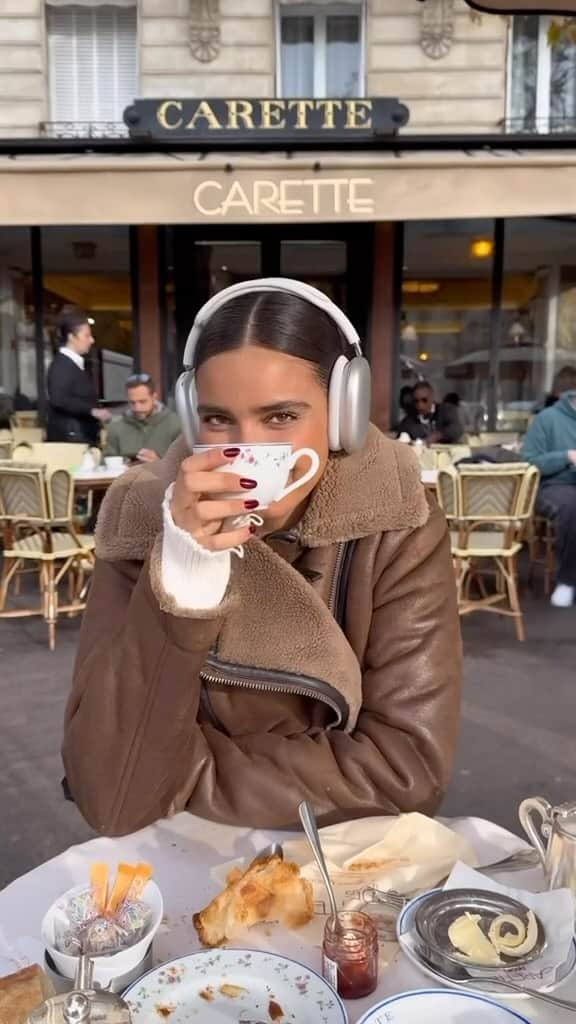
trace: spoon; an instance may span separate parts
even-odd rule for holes
[[[307,800],[300,804],[298,809],[300,818],[303,828],[312,850],[319,870],[328,893],[332,916],[334,919],[336,927],[338,927],[338,909],[334,890],[328,872],[323,852],[312,806]]]
[[[429,951],[425,952],[421,945],[415,945],[416,951],[421,962],[442,981],[448,979],[455,982],[460,986],[482,987],[487,985],[491,987],[498,986],[573,1012],[576,1012],[576,1002],[561,999],[553,995],[501,978],[484,978],[473,975],[464,967],[459,967],[441,958],[436,959]]]

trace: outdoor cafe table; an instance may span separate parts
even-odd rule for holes
[[[125,468],[112,470],[107,468],[97,469],[84,471],[78,470],[74,472],[73,477],[75,491],[78,493],[90,491],[106,491],[118,476],[125,472]]]
[[[113,839],[99,838],[70,849],[18,879],[0,893],[0,977],[29,962],[42,962],[43,951],[40,939],[40,924],[45,911],[56,898],[71,887],[87,880],[91,863],[97,860],[111,863],[147,861],[153,865],[156,880],[164,896],[165,918],[153,946],[157,963],[196,951],[200,947],[191,920],[193,912],[205,906],[221,888],[211,876],[212,868],[238,858],[246,860],[271,842],[289,839],[288,833],[256,831],[209,823],[184,812],[169,820],[161,821],[127,837]],[[320,967],[319,936],[322,932],[322,920],[317,920],[299,933],[272,926],[254,930],[243,944],[295,959],[318,971]],[[389,951],[390,965],[382,968],[377,992],[370,998],[347,1003],[350,1024],[356,1024],[364,1011],[386,996],[409,990],[438,987],[414,967],[394,945],[385,945],[384,951]],[[519,849],[522,844],[518,838],[484,819],[461,818],[446,823],[469,839],[482,863],[489,863]],[[536,1024],[560,1024],[572,1016],[567,1012],[534,1000],[501,1000],[514,1007]],[[502,883],[536,890],[543,888],[539,868],[500,876]],[[576,981],[572,980],[558,991],[565,999],[576,999]]]

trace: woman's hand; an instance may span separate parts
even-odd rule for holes
[[[256,487],[256,482],[234,474],[217,472],[218,467],[223,466],[238,454],[238,449],[231,448],[217,449],[189,457],[181,465],[176,480],[170,508],[173,520],[176,525],[190,534],[200,544],[210,551],[228,550],[243,544],[251,537],[255,528],[249,525],[220,533],[225,520],[246,515],[258,507],[257,501],[251,500],[249,492]],[[223,492],[228,494],[232,492],[246,492],[246,496],[231,500],[220,498]]]

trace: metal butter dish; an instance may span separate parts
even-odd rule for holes
[[[529,911],[525,905],[507,896],[476,889],[455,889],[433,892],[427,899],[423,899],[414,916],[414,926],[419,940],[435,959],[439,958],[461,966],[465,964],[475,970],[495,973],[519,968],[541,956],[546,946],[546,936],[544,927],[536,915],[537,935],[535,946],[524,955],[513,957],[500,952],[502,963],[497,965],[477,964],[469,960],[452,945],[448,934],[450,926],[459,918],[466,914],[479,915],[481,919],[479,926],[486,936],[493,921],[503,915],[514,915],[526,925]]]

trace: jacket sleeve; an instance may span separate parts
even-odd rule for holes
[[[55,409],[66,414],[85,416],[90,415],[95,403],[90,398],[74,393],[72,376],[65,372],[63,366],[52,368],[48,378],[48,388],[50,404]]]
[[[522,453],[529,462],[537,467],[542,477],[555,475],[561,472],[570,465],[567,449],[561,450],[550,450],[547,437],[546,425],[540,413],[534,420],[527,432],[522,449]]]
[[[201,619],[181,618],[161,610],[145,571],[132,578],[126,566],[102,563],[97,566],[79,650],[73,690],[67,707],[63,755],[71,791],[88,822],[105,834],[125,834],[185,807],[201,817],[255,827],[290,827],[296,823],[298,802],[310,798],[323,823],[371,814],[415,810],[434,812],[445,790],[455,745],[461,681],[460,637],[450,556],[444,518],[436,511],[425,526],[407,535],[393,557],[383,549],[363,678],[363,706],[354,733],[313,731],[290,736],[262,733],[232,738],[211,725],[197,723],[200,694],[199,670],[218,631],[218,609]]]
[[[118,427],[115,421],[112,421],[108,426],[106,442],[106,446],[104,454],[105,456],[118,456],[122,455],[120,444],[120,436]]]

